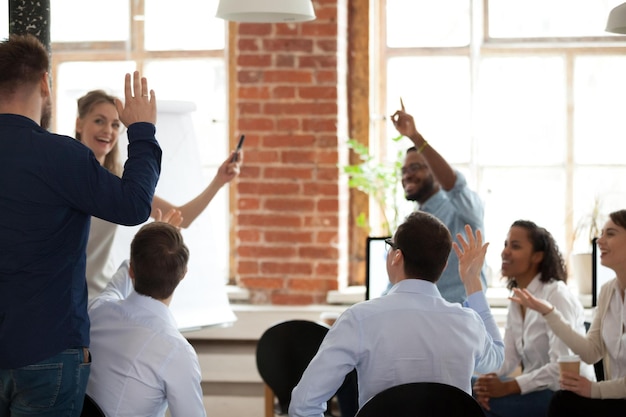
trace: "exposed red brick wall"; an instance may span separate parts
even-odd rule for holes
[[[235,253],[235,274],[239,285],[250,290],[252,304],[301,304],[324,303],[327,291],[337,289],[345,268],[345,235],[344,202],[347,198],[347,188],[340,185],[340,145],[345,139],[342,126],[347,125],[339,104],[345,96],[345,74],[339,70],[347,52],[339,50],[338,33],[344,30],[341,0],[318,0],[313,2],[318,18],[311,22],[287,24],[238,24],[236,41],[235,120],[236,131],[246,135],[245,160],[237,187],[237,198]]]

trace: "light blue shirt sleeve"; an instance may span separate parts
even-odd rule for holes
[[[474,227],[482,227],[484,215],[484,207],[481,199],[479,195],[468,187],[466,177],[459,171],[455,169],[455,172],[457,179],[455,184],[451,190],[447,191],[444,190],[461,221],[464,223],[470,224]]]
[[[133,284],[129,274],[129,260],[124,260],[105,288],[102,293],[90,301],[88,308],[90,310],[104,301],[113,301],[126,299],[130,293],[134,292]]]
[[[502,336],[490,309],[485,293],[482,291],[478,291],[467,297],[466,305],[477,313],[483,322],[487,331],[487,335],[484,346],[483,355],[476,359],[475,371],[479,373],[488,373],[498,371],[502,365],[504,360],[504,344]]]
[[[347,374],[353,370],[356,365],[354,358],[358,358],[358,322],[353,318],[351,310],[346,310],[333,325],[327,334],[318,351],[303,374],[298,384],[293,390],[289,410],[289,417],[323,417],[326,410],[326,401],[333,396],[341,386]]]

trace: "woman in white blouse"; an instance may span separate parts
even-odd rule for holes
[[[536,297],[528,291],[521,289],[517,290],[511,299],[521,305],[539,312],[553,331],[585,362],[594,363],[603,358],[605,381],[595,382],[585,377],[565,372],[560,382],[562,391],[556,393],[550,405],[549,416],[599,416],[606,417],[626,415],[626,313],[624,292],[626,288],[626,210],[620,210],[610,214],[598,242],[599,249],[601,253],[601,264],[611,269],[616,273],[616,277],[602,286],[595,315],[588,333],[584,336],[575,332],[563,318],[561,308],[547,300]]]
[[[559,375],[558,356],[571,354],[568,348],[549,328],[539,313],[511,303],[508,310],[504,339],[505,347],[505,360],[499,372],[479,376],[474,383],[474,394],[488,417],[544,417],[554,392],[559,389]],[[584,311],[582,305],[565,284],[567,273],[563,258],[551,234],[531,221],[517,220],[510,227],[502,252],[502,276],[507,278],[509,288],[522,288],[535,295],[549,300],[560,309],[568,322],[572,323],[577,332],[584,334]],[[581,366],[581,372],[590,378],[594,378],[593,365]],[[508,377],[521,366],[522,371],[520,375]]]

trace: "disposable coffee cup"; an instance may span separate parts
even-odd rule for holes
[[[580,372],[580,357],[577,355],[563,355],[558,358],[557,362],[559,363],[560,371],[562,372],[564,371],[572,373],[579,374]]]

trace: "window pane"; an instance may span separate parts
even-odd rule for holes
[[[192,116],[197,132],[200,146],[201,160],[206,164],[217,166],[222,163],[226,156],[228,140],[225,140],[227,111],[227,90],[225,62],[221,59],[172,59],[146,61],[145,72],[156,92],[159,100],[189,101],[195,103],[197,109]],[[171,75],[178,74],[177,78]]]
[[[127,41],[129,37],[129,20],[130,8],[128,0],[108,0],[104,3],[99,1],[71,0],[50,0],[51,22],[51,42],[79,42],[102,41]]]
[[[477,108],[478,154],[480,163],[492,165],[538,165],[562,163],[565,159],[566,117],[566,102],[564,66],[563,58],[555,57],[508,57],[484,58],[481,63],[478,85]]]
[[[203,167],[203,179],[194,185],[203,184],[197,188],[196,193],[200,193],[213,177],[218,167],[224,160],[229,152],[226,136],[227,88],[225,72],[225,63],[223,59],[172,59],[168,60],[156,60],[146,62],[145,73],[156,91],[159,101],[188,101],[196,104],[196,110],[192,113],[193,127],[201,163]],[[224,278],[228,276],[228,253],[229,247],[227,241],[229,235],[228,190],[221,190],[212,201],[207,210],[211,225],[209,231],[212,237],[211,241],[205,244],[208,253],[212,253],[211,260],[222,273]]]
[[[469,62],[466,57],[404,57],[388,59],[387,96],[387,115],[393,114],[400,106],[400,97],[402,97],[407,112],[414,116],[417,129],[441,153],[452,163],[462,163],[470,160],[470,77]],[[387,125],[389,139],[399,135],[390,121]]]
[[[56,84],[56,132],[74,137],[75,133],[75,124],[77,113],[77,99],[89,91],[96,89],[101,89],[124,100],[124,78],[126,73],[131,73],[135,68],[135,63],[130,61],[104,61],[102,62],[70,62],[59,65],[57,79],[52,81]]]
[[[214,50],[225,49],[225,32],[224,19],[214,18],[219,0],[179,0],[175,2],[159,0],[146,0],[145,13],[145,44],[147,50]]]
[[[607,36],[611,35],[605,31],[608,14],[612,8],[624,1],[618,0],[549,0],[489,0],[489,36],[495,38],[518,38],[561,37]]]
[[[387,43],[389,47],[410,47],[463,46],[469,44],[470,34],[470,0],[428,1],[402,0],[387,0],[386,4],[387,22],[386,26],[387,32]]]
[[[565,224],[563,215],[565,206],[565,176],[563,171],[558,169],[531,169],[523,168],[485,168],[482,172],[482,176],[479,186],[479,193],[485,201],[485,240],[491,244],[487,254],[487,263],[492,273],[490,285],[496,286],[505,285],[500,280],[501,261],[500,256],[509,228],[514,221],[519,219],[530,220],[545,228],[554,236],[562,252],[566,251],[565,240]],[[531,198],[523,197],[529,193],[533,193]]]
[[[575,162],[582,164],[623,164],[626,148],[624,118],[626,114],[626,76],[626,56],[597,56],[576,57],[574,80],[575,145],[574,150]]]

